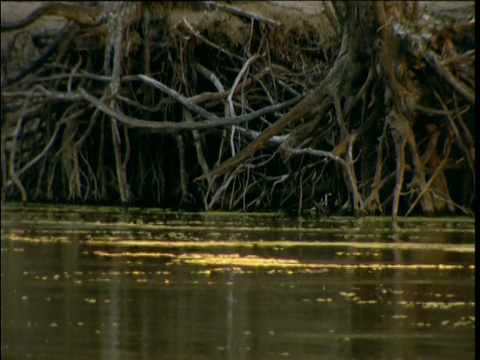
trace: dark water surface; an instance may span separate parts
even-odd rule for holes
[[[465,218],[401,220],[397,231],[391,231],[388,218],[374,219],[332,218],[326,219],[289,219],[275,214],[173,213],[157,210],[80,207],[20,206],[9,204],[2,206],[1,245],[2,300],[1,305],[1,359],[386,359],[474,359],[475,304],[474,289],[474,220]]]

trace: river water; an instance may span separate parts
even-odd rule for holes
[[[216,213],[179,213],[148,209],[52,206],[6,204],[1,207],[1,247],[1,350],[2,359],[302,359],[473,359],[475,346],[474,245],[474,220],[466,218],[422,219],[400,219],[398,228],[392,230],[389,218],[350,218],[292,219],[276,214]]]

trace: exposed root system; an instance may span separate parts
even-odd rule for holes
[[[454,20],[419,11],[416,2],[317,3],[323,10],[314,16],[300,18],[296,11],[272,2],[223,4],[208,1],[197,3],[115,3],[108,7],[88,7],[88,17],[63,15],[70,21],[63,29],[30,34],[39,54],[24,65],[16,63],[15,40],[2,65],[2,198],[22,200],[137,204],[192,209],[219,209],[309,211],[321,214],[390,214],[396,219],[397,215],[459,213],[474,214],[475,154],[474,19]],[[27,27],[33,20],[10,25],[2,24],[2,31]]]

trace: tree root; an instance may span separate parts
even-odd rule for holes
[[[54,40],[42,39],[50,46],[44,56],[2,82],[2,199],[78,202],[98,202],[179,207],[193,209],[282,210],[319,215],[348,212],[357,216],[390,213],[395,221],[400,215],[453,213],[459,211],[472,216],[475,190],[474,87],[474,34],[470,23],[449,25],[442,31],[421,22],[410,2],[328,3],[324,21],[331,31],[331,43],[319,46],[319,34],[305,25],[285,26],[282,20],[247,9],[254,4],[227,5],[209,2],[199,6],[206,11],[203,23],[184,15],[184,6],[195,13],[197,5],[130,3],[113,4],[105,14],[106,24],[94,28],[69,26]],[[102,16],[87,25],[98,24]],[[236,25],[235,31],[222,31]],[[207,11],[215,6],[217,13]]]

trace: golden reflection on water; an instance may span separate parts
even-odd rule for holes
[[[284,357],[338,359],[361,358],[433,358],[437,359],[468,358],[475,354],[474,223],[471,219],[423,219],[401,220],[402,227],[396,234],[386,226],[388,219],[282,219],[278,216],[238,214],[180,214],[149,210],[127,211],[119,209],[28,207],[9,212],[2,207],[2,356],[13,358],[42,357],[46,359],[125,358],[215,358],[276,359]]]

